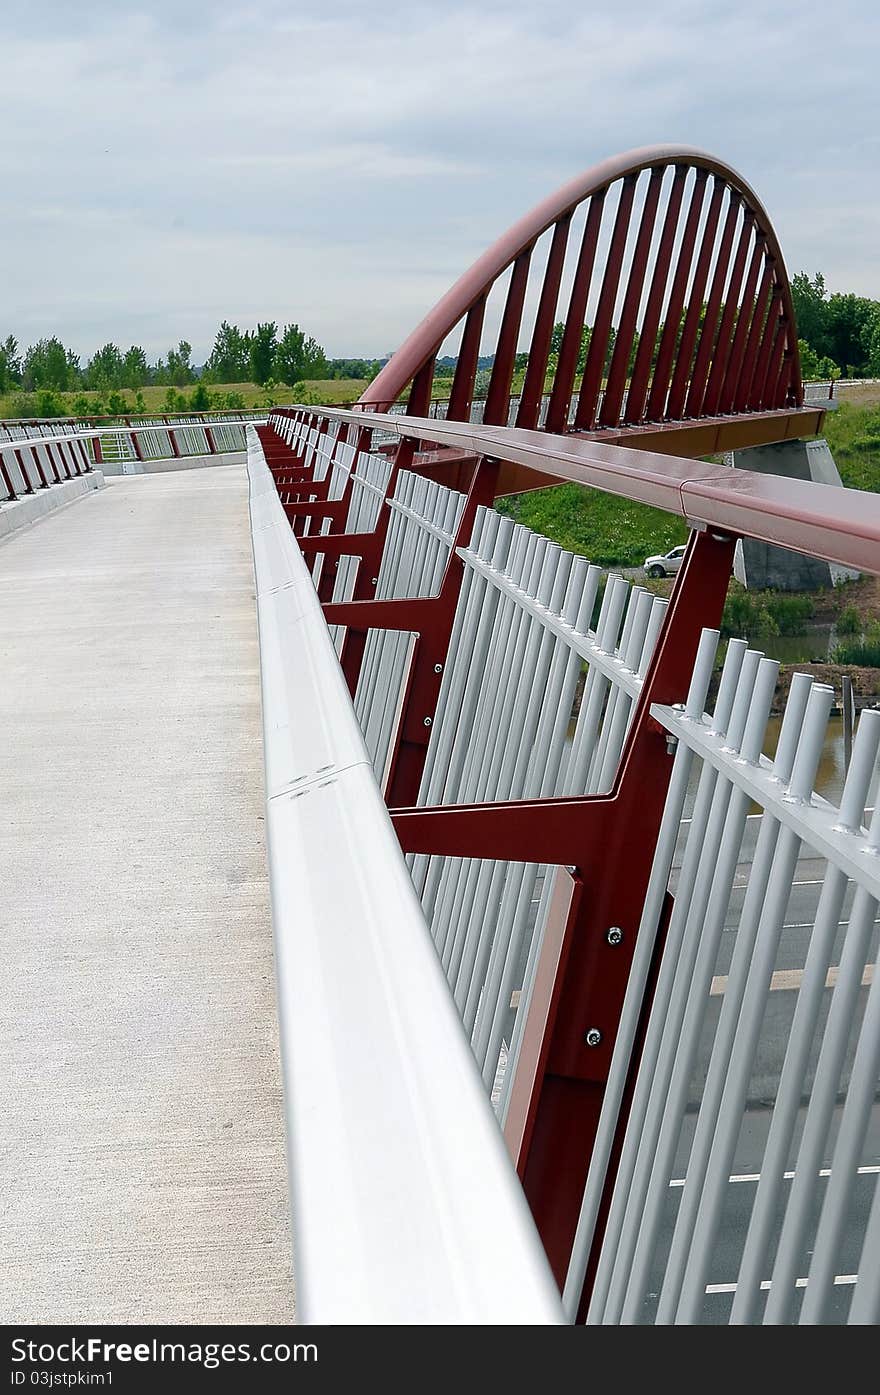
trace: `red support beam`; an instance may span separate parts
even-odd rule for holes
[[[593,194],[590,199],[579,258],[571,293],[546,420],[546,431],[561,435],[567,430],[571,399],[580,351],[590,289],[607,189],[602,189]]]
[[[782,323],[780,312],[781,304],[778,293],[778,289],[775,285],[762,335],[747,405],[753,409],[764,405],[764,389],[774,348]]]
[[[772,299],[775,270],[773,261],[765,256],[762,278],[752,312],[739,376],[734,397],[733,410],[737,412],[744,411],[750,400],[752,384],[765,320],[769,307],[768,302]]]
[[[702,414],[702,404],[708,380],[710,364],[714,352],[724,291],[736,227],[741,205],[740,199],[731,193],[715,266],[704,318],[700,333],[684,411],[686,417],[696,417]]]
[[[708,178],[706,170],[697,170],[666,311],[666,316],[652,379],[646,414],[649,421],[664,420],[667,415],[666,402],[673,362],[687,287],[688,278],[692,262]]]
[[[757,235],[741,295],[734,296],[729,293],[719,334],[719,340],[703,404],[703,413],[709,416],[730,410],[742,361],[757,282],[763,260],[763,239]],[[744,222],[741,245],[746,244],[754,230],[754,218],[747,212]],[[739,286],[735,269],[732,281]]]
[[[551,342],[572,214],[568,214],[555,225],[534,326],[520,403],[516,418],[516,426],[526,429],[537,429],[546,378]]]
[[[486,299],[485,295],[479,298],[467,313],[447,411],[447,419],[465,421],[469,419],[477,370]]]
[[[455,549],[469,540],[478,507],[494,501],[498,470],[498,461],[484,457],[477,459],[465,505],[437,595],[421,598],[357,600],[325,604],[324,615],[327,623],[347,626],[341,663],[352,697],[356,691],[367,634],[371,628],[409,631],[417,636],[405,685],[399,723],[393,741],[385,796],[389,805],[415,804],[425,760],[464,569]]]
[[[620,420],[622,401],[647,267],[662,182],[665,172],[663,168],[652,170],[642,211],[638,234],[627,284],[627,288],[619,323],[607,382],[598,419],[600,426],[616,426]]]
[[[126,417],[125,422],[126,426],[129,430],[130,437],[136,458],[141,463],[144,458],[141,443],[136,432],[132,427],[130,418]]]
[[[18,496],[9,470],[6,463],[5,457],[0,453],[0,474],[7,492],[7,497],[9,501],[14,501]],[[27,484],[27,478],[25,475],[25,480]]]
[[[708,275],[725,188],[723,183],[716,178],[708,211],[689,294],[689,300],[676,357],[676,361],[667,406],[667,416],[676,420],[682,415],[703,303],[703,296]]]
[[[566,912],[548,927],[526,1021],[505,1133],[559,1285],[565,1278],[660,825],[671,767],[665,733],[650,715],[651,704],[680,701],[687,690],[702,629],[721,620],[736,539],[706,531],[694,531],[638,702],[612,791],[607,796],[435,809],[392,809],[392,818],[404,851],[543,862],[572,868],[570,881],[561,873]],[[612,925],[622,931],[622,942],[610,944],[607,933]]]
[[[417,443],[409,438],[400,441],[395,451],[386,487],[385,497],[379,511],[371,546],[364,548],[355,579],[351,603],[373,601],[375,586],[379,573],[390,521],[390,509],[387,502],[394,494],[400,471],[410,467]],[[346,628],[340,653],[340,664],[353,698],[355,694],[366,642],[367,628]],[[319,594],[322,601],[329,602],[325,587]],[[325,616],[329,624],[334,623],[327,615],[327,607],[325,603]]]
[[[575,420],[575,430],[589,430],[595,425],[597,404],[606,362],[613,314],[623,262],[636,184],[638,176],[630,175],[623,180],[593,327],[579,394]]]
[[[24,483],[26,494],[33,493],[34,489],[24,463],[22,451],[17,449],[15,454]],[[47,480],[36,448],[31,448],[30,456],[36,466],[42,482],[42,487],[49,487],[50,481]],[[60,482],[59,478],[53,464],[53,469],[56,476],[56,482]]]
[[[172,453],[174,458],[179,458],[181,454],[174,429],[170,425],[167,414],[162,416],[163,423],[167,429],[168,438]]]
[[[514,262],[496,348],[489,387],[484,407],[483,424],[508,424],[511,386],[532,250],[530,245]]]
[[[653,356],[656,347],[663,299],[668,279],[676,229],[678,224],[687,172],[685,166],[676,166],[657,254],[637,352],[626,403],[625,421],[638,422],[644,420],[646,398]]]

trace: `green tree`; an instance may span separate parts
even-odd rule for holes
[[[841,377],[840,368],[827,356],[820,357],[812,347],[804,340],[799,340],[798,344],[800,356],[802,377],[805,382],[821,380],[829,380]]]
[[[869,357],[869,340],[874,326],[876,302],[850,294],[832,294],[827,303],[827,353],[841,368],[846,376],[860,377],[866,373]]]
[[[269,377],[264,384],[264,391],[259,405],[268,408],[272,408],[278,404],[278,385],[272,377]]]
[[[310,336],[305,342],[303,348],[303,356],[305,375],[307,379],[322,380],[329,377],[329,366],[322,347]]]
[[[84,376],[79,357],[71,350],[67,349],[66,354],[68,373],[67,386],[71,390],[83,381]]]
[[[122,359],[120,378],[121,386],[135,390],[141,388],[149,381],[149,367],[144,349],[139,346],[131,345]]]
[[[18,354],[18,343],[14,336],[10,334],[0,345],[0,393],[20,384],[22,375],[20,358]]]
[[[830,352],[827,337],[828,305],[823,274],[816,272],[812,280],[805,272],[799,272],[791,279],[791,290],[798,334],[820,356]]]
[[[864,335],[868,375],[874,377],[880,377],[880,303],[874,301],[874,309],[869,321],[866,325]]]
[[[116,388],[121,385],[123,366],[123,358],[120,350],[115,344],[108,342],[94,354],[87,366],[86,377],[88,386],[95,389],[107,389]]]
[[[202,412],[210,410],[211,406],[211,397],[204,383],[199,382],[190,396],[189,403],[191,410]]]
[[[248,381],[250,366],[250,333],[243,333],[238,327],[224,320],[216,334],[213,349],[207,361],[204,377],[206,381],[220,383],[236,383]]]
[[[277,324],[273,322],[258,323],[250,341],[250,363],[252,380],[261,385],[266,384],[273,374],[277,344]]]
[[[195,374],[191,362],[192,347],[186,340],[180,340],[177,349],[169,349],[167,356],[167,365],[166,369],[167,377],[172,385],[179,387],[193,383],[195,379]]]
[[[67,351],[59,340],[54,336],[49,339],[42,339],[28,349],[24,358],[22,373],[22,382],[26,391],[45,388],[63,391],[67,389],[71,374]]]
[[[296,323],[286,326],[276,348],[274,360],[274,376],[279,381],[291,385],[305,376],[305,335]]]

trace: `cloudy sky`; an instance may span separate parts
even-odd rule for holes
[[[608,154],[657,141],[700,145],[739,169],[766,203],[791,270],[823,270],[829,287],[880,297],[880,12],[877,1],[668,0],[456,2],[254,0],[246,6],[223,0],[0,0],[4,119],[0,127],[4,212],[0,225],[0,338],[12,331],[23,344],[56,332],[84,358],[106,340],[143,343],[152,357],[186,336],[201,363],[222,317],[248,326],[260,319],[297,320],[334,355],[382,354],[393,349],[456,276],[519,215],[559,184]]]

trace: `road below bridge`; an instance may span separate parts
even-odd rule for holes
[[[0,911],[6,952],[0,1018],[6,1068],[2,1123],[3,1246],[0,1255],[0,1308],[7,1323],[281,1323],[293,1317],[272,945],[264,841],[258,646],[245,470],[230,467],[121,479],[0,546],[0,808]]]

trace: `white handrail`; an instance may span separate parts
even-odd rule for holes
[[[554,1324],[564,1321],[559,1295],[447,986],[370,763],[318,599],[253,429],[248,429],[248,467],[260,637],[267,794],[267,826],[280,1019],[298,1319],[308,1323]]]
[[[92,428],[78,432],[59,432],[55,435],[17,438],[6,441],[0,439],[0,453],[18,450],[29,447],[81,440],[87,441],[96,437],[126,435],[138,435],[156,431],[174,432],[197,426],[202,428],[206,427],[229,425],[240,425],[244,427],[266,425],[268,418],[238,422],[176,423],[130,426],[125,424],[111,427]]]

